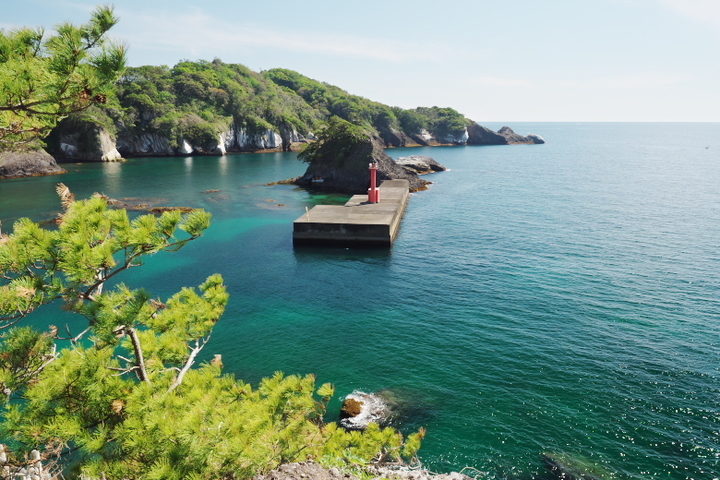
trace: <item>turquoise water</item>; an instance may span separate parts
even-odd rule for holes
[[[5,231],[19,215],[45,221],[59,210],[53,185],[62,180],[81,198],[98,191],[115,198],[139,197],[152,204],[202,207],[214,213],[209,233],[177,254],[158,254],[124,280],[165,296],[218,272],[224,276],[232,296],[228,311],[217,327],[205,356],[221,353],[227,370],[253,383],[279,369],[287,373],[316,373],[320,382],[334,382],[340,398],[354,390],[388,390],[408,406],[398,424],[403,430],[425,425],[429,432],[420,454],[427,467],[441,472],[473,466],[479,479],[546,479],[539,453],[561,452],[602,465],[620,479],[720,479],[720,124],[511,124],[517,132],[541,134],[549,143],[533,146],[415,148],[388,150],[391,156],[426,153],[451,169],[429,176],[433,187],[412,196],[395,244],[388,250],[292,248],[292,221],[315,203],[343,203],[347,197],[314,195],[292,186],[265,184],[301,174],[305,168],[291,153],[162,159],[134,159],[122,164],[67,165],[68,175],[0,181],[0,217]]]

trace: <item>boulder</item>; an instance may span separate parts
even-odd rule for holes
[[[400,157],[395,160],[396,163],[407,170],[409,169],[412,171],[422,175],[439,171],[444,171],[448,169],[432,158],[427,156],[417,155],[413,155],[406,157]]]
[[[0,152],[0,178],[9,178],[48,175],[66,173],[66,171],[60,167],[52,156],[43,150],[36,150],[24,152]]]
[[[376,423],[380,425],[384,425],[388,423],[390,419],[390,408],[380,396],[359,391],[354,391],[345,398],[341,411],[339,424],[343,427],[349,430],[362,430],[368,427],[369,423]]]
[[[379,183],[384,180],[397,179],[407,179],[410,183],[410,191],[417,191],[426,189],[429,182],[420,179],[415,172],[408,172],[385,153],[383,140],[375,136],[368,136],[365,140],[361,141],[340,157],[328,153],[311,161],[304,175],[293,180],[295,184],[305,187],[310,187],[332,192],[358,194],[366,194],[369,187],[370,175],[368,169],[370,163],[378,163],[378,169],[377,178]]]

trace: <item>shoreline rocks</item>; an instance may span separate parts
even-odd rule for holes
[[[357,475],[342,471],[336,467],[327,468],[311,461],[283,464],[265,474],[255,476],[252,480],[360,480]],[[362,475],[363,479],[370,478],[374,480],[382,479],[395,480],[471,480],[473,478],[458,472],[453,472],[446,474],[436,474],[424,469],[411,468],[404,466],[393,468],[377,465],[370,465],[363,470],[368,476]]]
[[[49,175],[65,173],[67,172],[60,167],[52,156],[43,150],[34,150],[36,151],[18,152],[0,152],[0,179]]]

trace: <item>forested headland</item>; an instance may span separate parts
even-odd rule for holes
[[[98,136],[105,135],[123,157],[143,155],[222,154],[228,152],[300,150],[331,117],[338,117],[374,132],[389,146],[401,146],[463,143],[467,141],[467,127],[474,123],[453,109],[436,107],[407,110],[382,104],[349,93],[337,87],[311,79],[292,70],[274,69],[258,73],[242,65],[225,63],[216,58],[212,61],[183,61],[174,66],[146,66],[126,69],[118,81],[116,93],[106,104],[93,106],[64,120],[48,139],[48,148],[55,156],[93,160],[102,152]]]

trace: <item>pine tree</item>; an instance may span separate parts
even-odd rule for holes
[[[71,113],[83,110],[91,105],[105,103],[125,65],[125,46],[106,41],[107,32],[119,21],[111,6],[100,6],[95,9],[88,23],[78,26],[66,23],[57,26],[55,35],[47,37],[43,29],[22,28],[7,32],[0,30],[0,151],[19,150],[37,147],[40,139],[44,138],[59,121]]]
[[[0,322],[6,329],[0,344],[0,390],[6,402],[0,425],[0,441],[9,447],[9,466],[27,466],[31,451],[36,450],[45,465],[60,471],[73,462],[83,478],[123,479],[220,479],[247,478],[287,462],[311,459],[330,465],[362,465],[375,461],[396,461],[415,456],[423,431],[410,435],[406,442],[398,431],[373,425],[364,432],[347,432],[333,423],[325,423],[322,418],[335,389],[328,383],[317,388],[314,376],[284,376],[281,372],[261,381],[257,388],[222,372],[221,358],[195,365],[229,299],[220,275],[212,275],[196,289],[186,288],[165,300],[152,297],[147,291],[118,284],[111,288],[105,285],[122,272],[142,264],[144,256],[163,251],[175,251],[201,236],[209,224],[210,215],[198,209],[184,215],[176,211],[130,219],[125,210],[113,210],[101,195],[77,202],[62,183],[58,188],[64,208],[57,230],[47,230],[26,219],[17,221],[12,234],[0,236]],[[63,336],[53,325],[44,333],[17,324],[35,310],[51,302],[63,302],[65,308],[87,319],[87,328]]]

